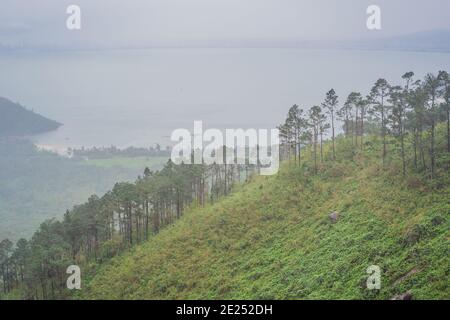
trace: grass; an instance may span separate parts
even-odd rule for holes
[[[250,183],[237,187],[230,196],[203,208],[193,208],[178,221],[143,244],[103,265],[92,266],[92,270],[84,276],[83,288],[76,298],[97,299],[389,299],[395,295],[410,291],[414,299],[449,299],[449,246],[450,182],[445,178],[440,189],[434,189],[425,183],[401,177],[398,163],[391,164],[386,168],[382,167],[378,158],[372,157],[370,151],[365,155],[357,155],[355,161],[341,161],[320,166],[318,175],[313,175],[311,167],[285,163],[277,175],[269,177],[255,177]],[[367,267],[377,264],[381,269],[381,290],[366,289]],[[334,224],[328,216],[333,211],[339,212],[339,218]]]

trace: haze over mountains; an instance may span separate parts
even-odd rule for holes
[[[380,37],[376,35],[370,37],[360,38],[336,39],[326,39],[308,40],[300,38],[293,38],[289,37],[283,38],[278,37],[274,38],[252,38],[246,37],[183,39],[176,39],[156,40],[134,45],[124,45],[110,44],[106,45],[88,44],[80,44],[40,45],[24,42],[19,45],[5,45],[0,42],[0,51],[33,50],[97,50],[120,49],[140,49],[163,48],[288,48],[311,49],[335,49],[368,50],[406,51],[429,52],[450,52],[450,30],[446,29],[437,29],[435,30],[424,31],[395,36]]]
[[[343,48],[365,49],[370,50],[386,50],[409,51],[436,52],[450,52],[450,30],[431,30],[398,36],[368,40],[346,41],[340,42]]]

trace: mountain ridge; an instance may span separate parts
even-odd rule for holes
[[[446,53],[450,52],[450,30],[446,29],[434,29],[392,36],[377,36],[377,31],[370,31],[365,38],[353,38],[341,39],[323,38],[315,39],[293,38],[224,38],[220,39],[200,38],[186,39],[182,40],[172,39],[148,43],[132,44],[128,45],[104,46],[81,45],[75,46],[36,46],[23,44],[17,47],[0,45],[0,52],[17,51],[52,51],[81,50],[91,51],[114,50],[140,50],[164,48],[178,49],[191,48],[289,48],[313,50],[331,50],[335,49],[354,50],[381,50],[404,51],[431,52],[441,52]]]

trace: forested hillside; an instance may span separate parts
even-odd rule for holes
[[[46,118],[24,107],[5,98],[0,97],[0,136],[22,136],[31,135],[48,132],[49,131],[56,130],[61,124],[55,121]]]
[[[373,155],[379,153],[380,141],[370,139],[367,144],[366,154],[359,154],[344,161],[346,141],[338,141],[336,154],[341,160],[335,163],[320,164],[316,175],[310,157],[303,165],[285,164],[278,175],[270,178],[257,177],[247,185],[235,189],[232,195],[220,202],[201,209],[190,210],[182,219],[147,242],[103,265],[95,266],[85,275],[84,286],[76,296],[85,299],[387,299],[409,292],[414,299],[450,299],[448,242],[450,205],[449,201],[450,185],[448,180],[430,183],[415,175],[407,178],[402,177],[400,162],[390,162],[385,168]],[[366,286],[367,268],[377,264],[381,269],[381,290],[369,291]]]
[[[134,181],[142,170],[137,165],[143,166],[153,164],[153,168],[161,168],[168,159],[162,157],[138,158],[124,158],[119,162],[115,158],[87,161],[80,157],[66,158],[51,152],[40,150],[29,141],[21,138],[0,138],[0,241],[7,238],[15,242],[22,237],[29,238],[44,220],[51,218],[62,218],[66,210],[84,201],[92,194],[103,194],[117,181]],[[136,167],[131,166],[133,159],[137,162]]]
[[[283,164],[278,174],[268,177],[257,176],[261,165],[175,165],[170,160],[160,172],[147,169],[135,183],[117,183],[112,190],[101,197],[93,196],[85,203],[67,212],[62,220],[44,222],[30,241],[18,240],[16,247],[9,239],[0,242],[0,264],[3,270],[2,283],[5,298],[45,299],[68,298],[111,299],[229,298],[320,299],[387,299],[404,294],[415,299],[450,299],[448,250],[450,202],[450,80],[447,73],[429,74],[422,80],[415,80],[412,71],[403,75],[401,85],[392,85],[383,79],[377,80],[368,96],[353,91],[342,104],[335,90],[328,91],[322,104],[306,109],[295,105],[290,108],[285,122],[280,125],[280,154]],[[82,289],[77,292],[66,290],[65,271],[70,263],[82,267]],[[373,264],[381,268],[381,290],[367,290],[367,268]]]

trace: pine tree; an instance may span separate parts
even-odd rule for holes
[[[387,126],[388,110],[386,107],[386,100],[389,94],[389,86],[388,82],[384,79],[378,79],[372,88],[369,96],[371,104],[373,105],[372,110],[373,114],[379,118],[381,123],[381,134],[383,142],[383,146],[382,157],[383,165],[385,165],[385,161],[387,153],[387,147],[386,136],[387,132],[386,128]]]
[[[331,120],[332,140],[332,144],[333,160],[337,159],[336,158],[335,145],[335,115],[337,111],[338,103],[339,103],[338,98],[334,89],[332,89],[326,93],[326,97],[324,102],[322,103],[322,107],[325,108],[330,116]]]

